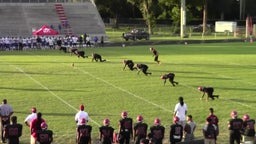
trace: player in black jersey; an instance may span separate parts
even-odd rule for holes
[[[133,66],[135,65],[134,64],[132,60],[123,60],[123,64],[124,64],[123,70],[125,70],[126,66],[128,66],[128,68],[132,71],[137,68]]]
[[[147,136],[147,130],[148,126],[147,124],[143,122],[143,118],[140,114],[136,119],[137,119],[137,123],[134,124],[133,129],[133,139],[135,143],[136,144],[140,144],[141,139],[145,139]]]
[[[39,143],[40,144],[51,144],[53,140],[53,132],[50,130],[48,130],[48,125],[44,122],[42,123],[41,124],[41,130],[37,132],[37,140]]]
[[[81,125],[80,124],[77,128],[77,136],[76,138],[77,144],[91,144],[91,136],[92,126],[86,124],[87,122],[88,121],[84,118],[83,117],[80,121]]]
[[[160,63],[160,61],[158,59],[159,55],[157,51],[152,47],[151,46],[150,50],[153,54],[154,58],[154,61],[158,63],[159,65]]]
[[[169,79],[169,81],[173,86],[178,85],[178,82],[174,81],[175,74],[170,72],[170,73],[162,75],[161,78],[162,79],[164,80],[164,86],[166,84],[166,80]]]
[[[148,68],[149,67],[145,64],[136,64],[135,67],[137,68],[138,72],[137,74],[139,74],[141,70],[146,76],[149,74],[151,75],[153,73],[147,72]]]
[[[119,127],[118,131],[119,137],[118,135],[119,143],[122,144],[128,144],[130,143],[130,139],[133,135],[133,121],[130,117],[129,119],[127,112],[126,113],[125,111],[121,113],[122,120],[121,118],[119,121]]]
[[[103,57],[101,55],[96,53],[92,53],[92,63],[95,59],[96,62],[100,61],[98,62],[105,62],[106,60],[101,58]]]
[[[209,87],[200,87],[202,86],[198,87],[198,90],[201,92],[203,92],[203,94],[201,98],[201,100],[202,100],[206,92],[207,95],[206,100],[207,102],[210,97],[213,101],[214,99],[214,97],[219,98],[219,95],[213,95],[214,89],[215,88]]]
[[[113,129],[110,125],[109,127],[110,121],[109,119],[104,119],[103,122],[103,127],[102,125],[99,129],[99,141],[103,143],[101,144],[112,144],[114,131],[114,127]]]
[[[5,125],[3,135],[6,140],[7,140],[7,144],[19,144],[19,138],[22,134],[22,130],[23,126],[22,125],[17,123],[17,118],[16,116],[12,116],[11,119],[11,124],[9,124]]]
[[[149,140],[150,138],[151,143],[156,144],[163,144],[163,142],[165,131],[165,127],[160,124],[160,119],[158,118],[157,117],[154,121],[154,125],[150,127],[150,133],[148,134]]]
[[[241,138],[241,133],[243,122],[243,120],[239,118],[238,119],[237,113],[236,111],[232,111],[231,114],[231,118],[228,122],[228,128],[230,132],[229,138],[230,144],[234,144],[235,142],[235,140],[237,144],[240,144]]]
[[[74,53],[76,54],[78,58],[80,57],[84,58],[88,58],[88,56],[86,56],[84,51],[80,51],[76,50]]]

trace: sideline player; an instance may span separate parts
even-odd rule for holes
[[[19,138],[22,134],[22,128],[23,126],[21,124],[17,123],[17,118],[16,116],[12,116],[11,119],[11,124],[6,125],[4,130],[4,134],[3,132],[5,138],[7,139],[7,143],[10,144],[19,144]]]
[[[138,115],[136,119],[137,119],[137,123],[134,124],[133,129],[133,139],[135,143],[136,144],[140,144],[140,142],[142,139],[146,139],[147,135],[147,130],[148,126],[147,124],[143,122],[143,117],[140,115]]]
[[[128,117],[128,115],[126,111],[124,111],[121,113],[121,117],[122,117],[119,121],[119,127],[118,132],[119,136],[118,140],[119,138],[119,143],[122,144],[128,144],[130,143],[130,139],[133,135],[133,121],[132,119]]]
[[[174,86],[178,85],[178,82],[174,81],[175,74],[170,72],[170,73],[162,75],[161,78],[162,79],[164,80],[164,86],[166,84],[166,80],[169,79],[169,82]]]
[[[149,140],[150,138],[151,143],[156,144],[163,144],[163,141],[165,133],[165,127],[160,124],[160,119],[158,118],[157,117],[154,121],[154,125],[150,127],[150,133],[148,134]]]
[[[146,76],[149,74],[151,75],[152,73],[151,72],[147,72],[148,68],[149,67],[145,64],[136,64],[135,67],[137,68],[138,72],[137,74],[139,74],[141,70]]]
[[[237,143],[238,144],[240,144],[241,140],[240,137],[241,139],[241,133],[243,122],[243,120],[239,118],[238,119],[238,115],[236,111],[232,111],[231,114],[231,118],[228,122],[228,128],[230,132],[228,133],[230,133],[229,136],[229,140],[230,144],[234,144],[235,140]]]
[[[37,132],[37,140],[39,143],[40,144],[51,144],[53,140],[53,132],[50,130],[48,130],[48,125],[44,122],[42,123],[41,124],[41,130]]]
[[[150,50],[153,54],[154,58],[154,61],[158,63],[159,65],[160,63],[160,61],[158,59],[159,56],[157,51],[152,47],[151,46]]]
[[[137,68],[135,67],[134,66],[134,62],[131,60],[123,60],[123,64],[124,64],[123,70],[125,70],[126,66],[128,66],[128,68],[132,71]]]
[[[213,87],[204,87],[200,86],[199,88],[198,86],[198,90],[201,92],[203,92],[203,94],[200,99],[201,100],[202,100],[206,92],[207,95],[206,100],[207,102],[210,97],[213,101],[214,99],[214,97],[219,98],[219,95],[213,95],[214,89]]]
[[[181,125],[177,122],[179,122],[179,117],[175,116],[173,119],[173,123],[170,127],[170,135],[169,139],[171,144],[175,144],[182,141],[183,135],[183,129],[182,125]]]
[[[103,127],[102,125],[99,129],[99,141],[103,143],[101,144],[112,144],[113,136],[114,132],[114,128],[110,126],[110,120],[108,119],[104,119],[103,122]]]
[[[95,59],[96,62],[100,61],[101,62],[105,62],[106,60],[101,58],[103,57],[99,54],[93,52],[92,55],[92,63]]]
[[[253,143],[255,135],[255,121],[254,119],[250,119],[250,116],[248,114],[244,114],[243,118],[243,122],[242,135],[242,142],[246,143],[247,142]]]
[[[88,125],[87,124],[87,120],[84,118],[83,117],[80,121],[80,125],[77,128],[77,134],[76,136],[77,144],[91,144],[91,136],[92,126]]]

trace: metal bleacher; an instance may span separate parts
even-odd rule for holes
[[[2,2],[0,1],[0,36],[32,36],[32,30],[37,29],[44,25],[53,26],[58,31],[58,27],[61,23],[55,5],[60,3],[63,7],[66,16],[71,28],[74,35],[80,35],[86,33],[93,36],[106,36],[105,31],[105,26],[101,18],[97,9],[94,4],[90,1],[85,0],[82,2],[65,2],[61,3],[49,2],[42,3],[42,2],[38,3],[34,2],[26,3],[21,3],[17,2],[13,3],[9,2],[10,3]],[[60,33],[64,35],[66,33]],[[15,1],[20,1],[18,0],[12,0]]]

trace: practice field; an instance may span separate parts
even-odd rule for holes
[[[78,110],[81,103],[85,105],[85,109],[89,114],[91,119],[88,124],[92,125],[93,129],[92,134],[95,142],[98,135],[98,129],[104,118],[109,118],[113,127],[117,129],[119,119],[122,111],[128,111],[128,116],[136,120],[136,115],[143,115],[145,122],[152,126],[155,118],[160,118],[162,123],[166,128],[166,134],[165,143],[168,143],[169,133],[169,127],[172,123],[173,110],[179,96],[183,96],[185,102],[188,106],[188,114],[192,115],[197,125],[195,136],[198,139],[202,138],[202,128],[211,106],[215,109],[215,113],[219,118],[220,133],[218,137],[218,143],[223,144],[228,143],[228,137],[227,122],[230,117],[230,112],[235,109],[240,117],[247,112],[255,120],[256,86],[256,44],[242,43],[185,45],[153,45],[160,54],[159,59],[162,63],[161,66],[155,63],[149,50],[149,46],[90,48],[83,49],[89,56],[89,58],[78,58],[62,52],[58,50],[49,50],[5,51],[0,51],[0,71],[1,75],[0,96],[0,100],[6,98],[15,111],[14,115],[18,116],[18,122],[23,123],[24,119],[30,113],[32,105],[37,107],[38,111],[42,113],[47,122],[49,127],[54,133],[54,144],[75,144],[75,133],[76,125],[74,119],[74,115]],[[146,76],[141,73],[138,76],[137,71],[123,70],[122,59],[130,59],[137,63],[143,63],[147,64],[152,75]],[[220,94],[220,98],[213,101],[206,102],[205,100],[200,101],[201,94],[197,89],[198,86],[211,86],[215,88],[214,94]],[[179,82],[178,86],[172,87],[168,81],[165,86],[159,76],[172,71],[176,74],[175,81]],[[108,61],[103,63],[91,62],[90,56],[93,51],[100,54]],[[23,135],[21,138],[21,144],[28,144],[30,140],[29,128],[23,125]]]

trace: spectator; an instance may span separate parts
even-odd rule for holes
[[[112,144],[113,136],[114,132],[114,128],[110,126],[110,120],[108,119],[104,119],[103,122],[103,127],[102,125],[99,129],[99,141],[103,143],[101,144]]]
[[[152,144],[162,144],[163,142],[165,131],[165,127],[161,125],[159,117],[158,119],[157,117],[154,121],[154,125],[150,127],[150,133],[148,135],[149,139]]]
[[[140,144],[141,139],[145,139],[147,136],[147,130],[148,126],[147,124],[143,122],[143,118],[140,114],[136,119],[137,119],[137,123],[134,124],[133,129],[133,139],[135,144]]]
[[[84,106],[82,103],[79,107],[80,109],[81,110],[77,112],[75,116],[75,123],[76,121],[77,125],[81,125],[80,121],[82,120],[80,119],[84,119],[82,118],[86,119],[86,123],[87,122],[89,121],[89,117],[88,113],[84,111]]]
[[[242,136],[242,142],[247,143],[253,143],[255,136],[255,121],[254,119],[250,119],[250,116],[247,114],[246,113],[243,117],[243,121]]]
[[[23,127],[22,125],[17,123],[17,118],[16,116],[12,116],[11,119],[11,124],[7,124],[4,129],[4,133],[3,134],[6,139],[7,139],[7,143],[10,144],[19,144],[19,138],[22,134],[22,127]]]
[[[124,110],[121,114],[121,118],[122,117],[119,121],[119,125],[118,132],[119,136],[118,140],[119,138],[119,143],[122,144],[128,144],[130,143],[130,139],[133,135],[133,121],[132,119],[128,117],[128,113],[125,111]]]
[[[181,126],[184,127],[185,127],[186,121],[186,119],[187,109],[188,111],[187,106],[184,102],[183,97],[179,97],[179,103],[176,104],[174,110],[174,118],[175,116],[179,117],[179,124],[183,125]]]
[[[0,106],[0,112],[1,122],[0,126],[1,132],[1,139],[2,143],[5,143],[5,138],[3,136],[4,126],[10,124],[10,118],[13,113],[13,111],[12,107],[8,104],[7,103],[7,99],[3,99],[2,104]]]
[[[190,142],[194,140],[194,132],[196,127],[196,123],[193,121],[192,115],[188,115],[187,118],[187,122],[184,128],[184,142]]]
[[[91,144],[91,135],[92,127],[89,125],[87,125],[87,120],[84,118],[80,119],[80,123],[79,121],[80,125],[77,127],[77,131],[76,138],[77,144]]]
[[[26,126],[30,127],[30,125],[33,119],[35,119],[37,116],[37,111],[35,107],[32,107],[31,111],[32,113],[28,115],[25,119],[24,124],[25,122]]]
[[[182,125],[181,125],[177,122],[179,122],[179,117],[175,116],[173,119],[173,123],[170,127],[170,135],[169,139],[171,144],[175,144],[182,141],[183,135],[183,129]]]
[[[234,144],[236,140],[236,143],[239,144],[240,144],[241,132],[240,132],[242,128],[243,122],[243,120],[239,118],[238,119],[237,113],[236,111],[232,111],[231,114],[231,118],[228,122],[228,128],[230,132],[229,137],[230,144]]]
[[[37,139],[38,137],[37,141],[40,143],[38,144],[51,144],[53,140],[53,132],[50,130],[48,130],[48,125],[44,122],[42,123],[41,124],[41,130],[37,132]]]
[[[218,126],[218,123],[219,121],[217,116],[214,114],[214,109],[212,108],[209,109],[209,111],[210,112],[207,118],[210,118],[211,119],[211,124],[213,124],[217,126],[217,134],[219,134],[219,126]],[[217,137],[216,138],[217,138]],[[217,140],[217,139],[216,140]]]
[[[101,36],[100,43],[101,43],[101,47],[104,47],[104,36]]]
[[[204,144],[214,144],[216,143],[217,131],[217,126],[213,124],[212,123],[210,118],[207,118],[206,120],[206,124],[203,129],[204,140]]]
[[[43,129],[41,129],[41,124],[46,121],[42,118],[42,113],[40,112],[37,113],[37,118],[32,120],[30,127],[31,135],[31,144],[36,144],[37,138],[37,132]]]
[[[98,47],[98,40],[99,40],[97,36],[94,36],[94,40],[93,38],[94,43],[94,47]]]

